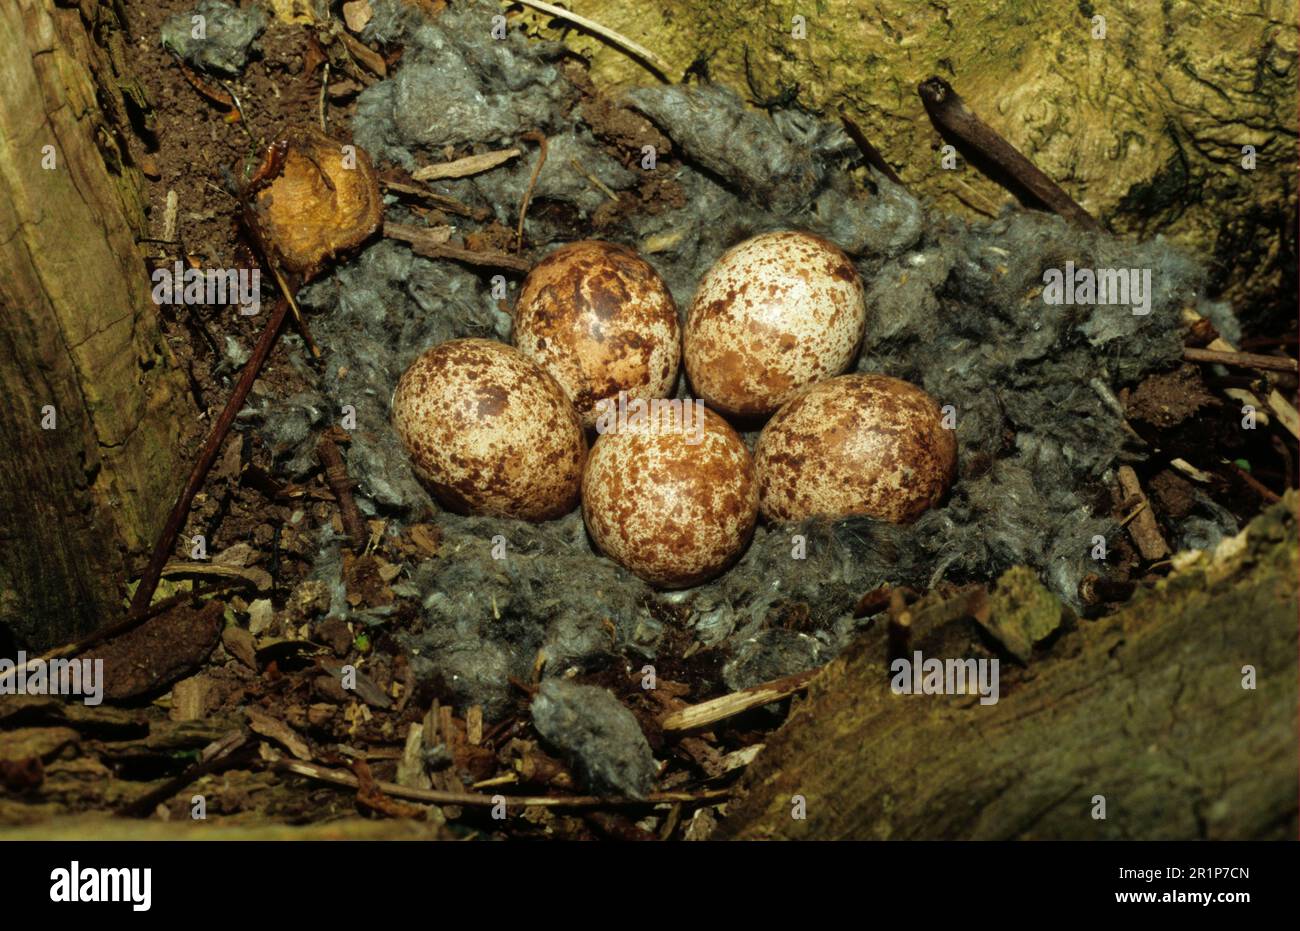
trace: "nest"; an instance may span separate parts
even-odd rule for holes
[[[867,285],[868,327],[857,369],[905,378],[956,410],[960,475],[947,501],[906,528],[861,519],[759,527],[743,559],[723,577],[685,592],[661,594],[592,550],[578,513],[544,524],[442,514],[414,476],[389,421],[389,398],[403,368],[432,344],[462,336],[509,339],[510,315],[492,295],[491,273],[419,257],[406,245],[383,239],[301,292],[326,361],[323,379],[294,351],[305,389],[288,397],[256,396],[240,417],[269,444],[286,474],[299,479],[315,469],[314,436],[350,405],[357,420],[346,456],[361,510],[396,527],[434,515],[443,536],[437,557],[406,564],[391,605],[356,608],[345,599],[340,539],[325,531],[312,575],[332,590],[331,614],[374,625],[394,624],[421,679],[494,717],[507,709],[511,677],[529,680],[540,655],[544,676],[654,658],[693,640],[717,659],[727,686],[738,688],[810,668],[838,652],[869,619],[853,616],[860,596],[885,583],[919,588],[992,579],[1012,566],[1028,566],[1065,602],[1078,606],[1081,580],[1106,568],[1092,557],[1098,537],[1113,542],[1119,529],[1100,502],[1115,467],[1148,454],[1124,423],[1114,394],[1182,356],[1181,311],[1193,307],[1230,337],[1236,328],[1227,308],[1203,300],[1201,266],[1159,239],[1139,244],[1073,227],[1057,216],[1018,211],[975,225],[932,213],[901,187],[862,163],[845,132],[797,109],[754,113],[726,88],[704,84],[638,88],[615,105],[574,82],[558,47],[517,35],[495,41],[481,26],[492,7],[472,4],[442,13],[435,24],[402,4],[376,2],[365,40],[405,46],[399,68],[361,94],[352,132],[378,165],[416,166],[439,158],[445,146],[491,148],[538,130],[547,135],[548,156],[536,180],[525,233],[536,257],[574,238],[602,238],[634,247],[660,272],[683,309],[704,271],[732,244],[764,230],[802,228],[832,239],[852,257]],[[1044,303],[1044,269],[1075,267],[1151,269],[1150,311],[1138,316],[1128,306]],[[532,179],[534,158],[522,158],[474,177],[435,182],[434,188],[509,230]],[[1186,518],[1198,541],[1237,529],[1220,513]],[[392,196],[385,207],[389,221],[420,222]],[[654,147],[655,168],[644,168],[642,143]]]

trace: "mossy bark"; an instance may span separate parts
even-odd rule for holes
[[[1243,314],[1294,300],[1296,250],[1297,8],[1284,0],[1199,0],[1195,4],[1124,0],[1106,4],[1017,0],[949,0],[943,3],[891,0],[867,5],[855,0],[670,0],[653,4],[587,0],[573,9],[647,46],[676,67],[675,80],[698,58],[706,58],[710,76],[762,103],[796,101],[833,119],[840,108],[855,120],[909,187],[951,213],[993,213],[1010,200],[1007,193],[960,161],[957,171],[940,169],[940,138],[922,108],[915,86],[933,74],[948,79],[971,107],[1083,205],[1121,234],[1171,234],[1211,268],[1210,291],[1232,297]],[[601,40],[543,14],[524,13],[528,27],[550,38],[561,38],[592,60],[595,79],[607,85],[653,82],[654,78],[632,58]],[[1243,168],[1243,146],[1255,147],[1254,169]]]
[[[727,835],[743,838],[992,839],[1293,839],[1297,829],[1297,587],[1296,494],[1291,493],[1238,537],[1199,559],[1107,619],[1081,622],[1020,674],[1004,675],[999,702],[982,706],[974,696],[894,695],[886,656],[867,644],[830,664],[751,767],[724,824]],[[797,796],[805,800],[806,818],[795,818]]]
[[[175,446],[180,426],[190,414],[183,383],[161,335],[137,239],[144,234],[143,182],[129,155],[123,134],[147,117],[138,88],[126,70],[120,8],[84,0],[78,9],[57,8],[48,0],[9,0],[0,11],[0,241],[0,432],[0,621],[21,645],[39,649],[94,629],[120,608],[129,557],[151,544],[177,486],[184,452]]]

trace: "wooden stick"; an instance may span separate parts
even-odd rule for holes
[[[621,797],[579,796],[518,796],[502,795],[507,805],[531,807],[576,808],[611,806],[651,806],[663,803],[680,802],[706,802],[730,797],[730,789],[716,789],[696,793],[674,792],[651,793],[644,799]],[[431,804],[491,807],[498,803],[495,795],[413,788],[376,780],[375,786],[388,795]],[[355,775],[306,762],[293,760],[281,760],[276,765],[276,769],[349,788],[357,788],[359,783]]]
[[[521,257],[493,251],[475,251],[442,243],[432,242],[427,229],[418,226],[385,222],[383,229],[384,236],[408,243],[413,251],[425,257],[449,259],[471,265],[502,269],[526,275],[534,263]]]
[[[1252,475],[1233,461],[1226,464],[1232,472],[1269,504],[1275,503],[1281,500],[1280,496],[1264,485]]]
[[[699,729],[749,710],[787,697],[803,689],[820,669],[813,669],[716,698],[669,713],[660,721],[664,732],[679,732]]]
[[[215,423],[175,503],[138,584],[129,608],[129,616],[141,616],[148,608],[194,498],[201,487],[220,450],[238,412],[242,406],[268,357],[289,310],[289,301],[282,295],[275,307],[223,410]]]
[[[538,130],[522,134],[521,138],[536,142],[539,146],[539,152],[538,159],[533,171],[521,202],[518,221],[515,248],[516,254],[522,250],[525,217],[541,170],[545,163],[548,151],[548,145],[546,136]]]
[[[1117,473],[1121,489],[1126,501],[1140,502],[1144,506],[1136,515],[1128,527],[1129,533],[1144,559],[1150,562],[1155,562],[1169,555],[1170,550],[1160,531],[1145,494],[1132,467],[1125,465],[1118,468]]]
[[[1087,230],[1101,230],[1100,224],[1062,189],[1005,139],[978,117],[946,81],[934,75],[918,85],[918,92],[932,121],[942,134],[968,146],[1006,176],[1018,195],[1027,195],[1063,217]]]
[[[649,49],[594,21],[552,4],[538,0],[509,0],[573,23],[607,40],[617,47],[627,52],[647,65],[663,79],[668,80],[672,69],[671,65]]]
[[[157,805],[167,800],[186,786],[230,760],[235,753],[248,743],[248,733],[236,729],[201,750],[198,760],[177,776],[120,808],[114,813],[120,817],[146,817],[152,814]]]
[[[846,132],[857,146],[867,162],[896,184],[903,186],[903,183],[897,174],[854,121],[841,110],[840,115],[842,124]]]
[[[1188,361],[1207,364],[1221,364],[1236,367],[1268,371],[1289,372],[1293,373],[1300,370],[1300,366],[1295,359],[1283,356],[1264,355],[1253,353],[1225,351],[1189,347],[1184,350],[1184,359]]]
[[[369,532],[352,494],[352,484],[339,448],[329,436],[321,436],[317,448],[317,455],[323,465],[325,478],[338,503],[342,523],[353,550],[358,553],[363,552],[368,544]]]

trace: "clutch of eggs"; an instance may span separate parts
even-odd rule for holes
[[[391,404],[393,424],[409,455],[415,472],[444,507],[457,512],[542,520],[565,515],[576,506],[587,449],[586,437],[576,412],[556,380],[515,348],[491,339],[460,339],[443,342],[422,354],[400,377]]]

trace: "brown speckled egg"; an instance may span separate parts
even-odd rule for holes
[[[859,515],[897,523],[909,523],[941,500],[956,476],[956,443],[954,431],[944,428],[938,403],[918,386],[887,376],[854,374],[829,379],[805,389],[776,413],[762,431],[755,452],[762,512],[768,519],[793,521],[815,516],[834,518]]]
[[[688,431],[642,429],[602,434],[594,444],[583,479],[583,514],[593,540],[604,553],[651,584],[664,588],[684,588],[706,580],[727,568],[743,551],[752,534],[757,514],[757,485],[752,458],[738,434],[717,414],[706,410],[702,423],[687,419]]]
[[[685,363],[692,387],[709,405],[731,415],[756,416],[771,413],[804,386],[844,372],[854,360],[865,329],[866,313],[863,284],[850,259],[832,243],[807,232],[785,231],[758,235],[728,250],[706,274],[693,299],[685,329]]]
[[[626,392],[629,399],[667,397],[673,392],[680,360],[680,331],[676,306],[664,281],[650,265],[628,247],[601,241],[582,241],[563,246],[540,261],[527,275],[515,311],[513,339],[516,346],[555,377],[573,402],[586,427],[595,426],[598,402],[604,399],[616,400],[620,391]]]
[[[424,352],[401,376],[392,399],[392,422],[409,454],[414,470],[446,508],[457,512],[542,520],[567,514],[576,504],[587,447],[580,421],[557,381],[510,345],[486,339],[457,339],[440,344]]]

